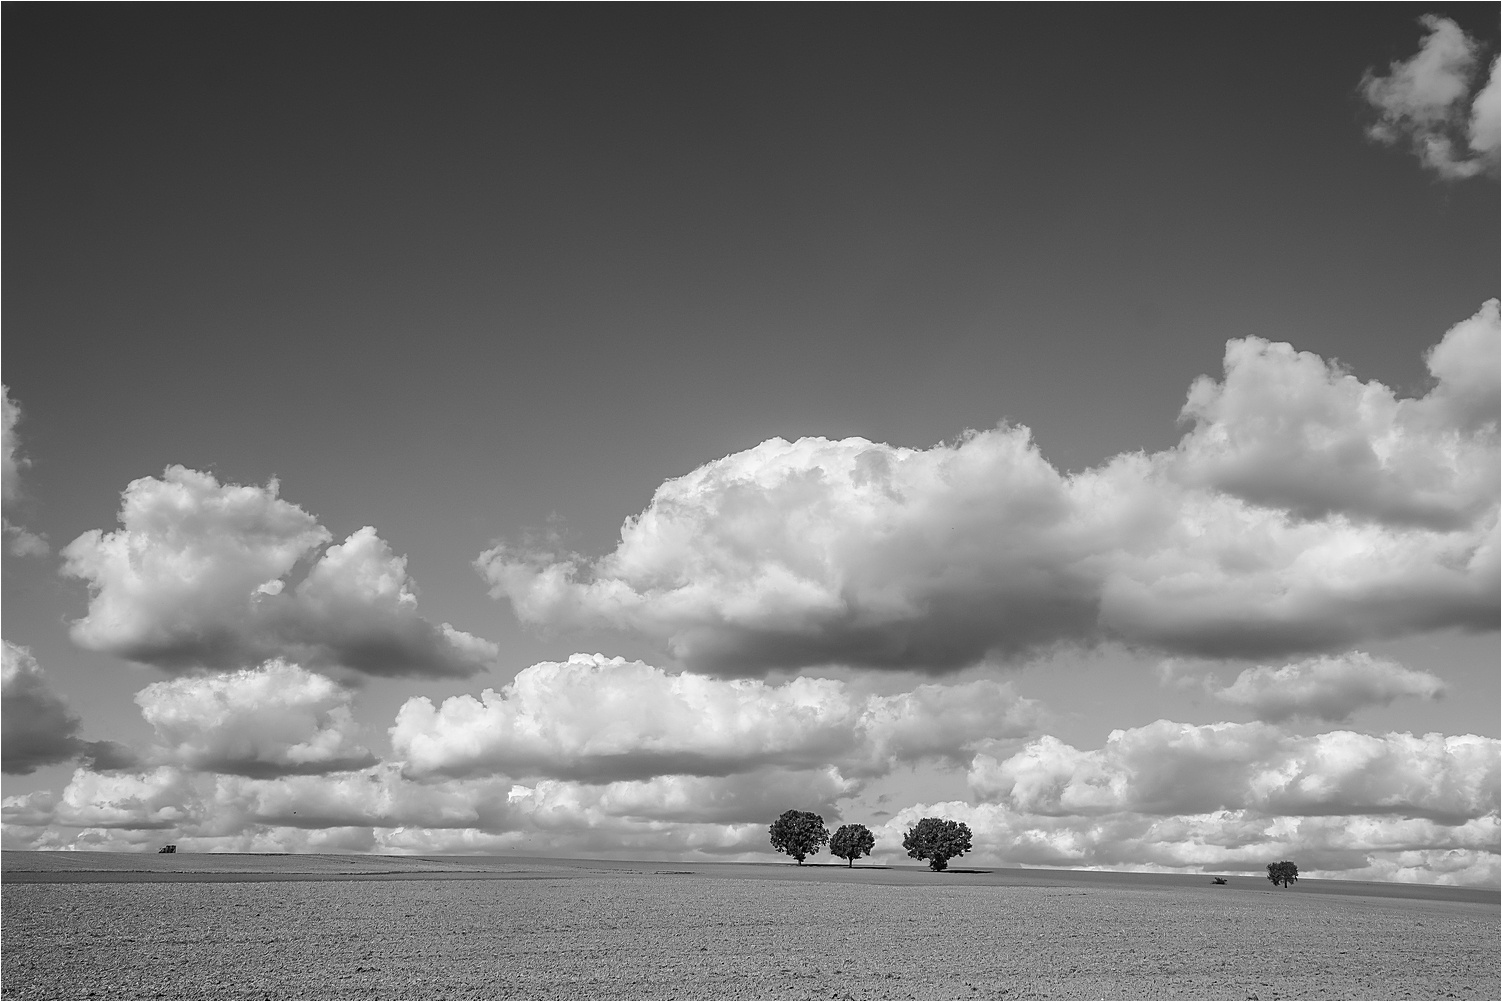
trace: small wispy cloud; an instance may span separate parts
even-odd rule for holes
[[[1434,699],[1442,695],[1445,688],[1440,678],[1359,652],[1351,652],[1336,656],[1314,658],[1278,667],[1263,666],[1244,670],[1229,687],[1210,689],[1218,701],[1249,710],[1260,720],[1276,722],[1298,717],[1334,722],[1346,720],[1358,710],[1388,705],[1402,697]]]
[[[1499,151],[1499,66],[1495,57],[1481,87],[1482,46],[1450,19],[1429,15],[1419,21],[1427,31],[1416,54],[1407,60],[1392,63],[1384,76],[1368,71],[1361,82],[1361,93],[1381,117],[1368,130],[1369,137],[1389,145],[1407,145],[1427,168],[1446,180],[1459,180],[1483,174],[1497,176]]]
[[[16,427],[20,422],[22,414],[19,404],[11,398],[8,387],[0,385],[0,493],[4,507],[8,509],[22,497],[21,471],[30,465],[30,461],[22,452]],[[50,554],[50,546],[44,536],[11,521],[8,514],[1,521],[7,551],[16,556],[42,557]]]

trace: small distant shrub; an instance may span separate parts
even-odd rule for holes
[[[1281,861],[1267,865],[1268,878],[1275,886],[1280,885],[1285,888],[1298,880],[1298,868],[1296,864],[1290,861]]]
[[[866,826],[858,824],[847,824],[841,826],[834,834],[830,842],[830,853],[836,857],[847,859],[847,866],[853,867],[853,859],[870,854],[874,847],[874,836]]]
[[[931,870],[942,871],[947,868],[948,860],[962,855],[971,850],[972,832],[964,823],[936,818],[923,818],[905,834],[903,845],[911,858],[928,860]]]
[[[831,839],[821,816],[807,811],[787,810],[770,827],[769,832],[771,844],[776,851],[790,855],[801,865],[806,856],[815,853]]]

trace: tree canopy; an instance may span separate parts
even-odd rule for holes
[[[1274,885],[1280,885],[1286,888],[1298,879],[1298,868],[1296,864],[1290,861],[1279,861],[1281,862],[1267,864],[1268,878]]]
[[[801,865],[806,856],[815,853],[831,839],[821,816],[807,811],[787,810],[770,827],[769,831],[771,844],[776,851],[790,855]]]
[[[847,824],[841,826],[834,834],[830,842],[830,851],[833,856],[847,859],[847,866],[853,866],[854,859],[870,854],[875,844],[874,836],[866,826],[858,824]]]
[[[963,823],[931,817],[922,819],[906,833],[902,844],[911,858],[928,860],[931,870],[941,871],[947,868],[948,860],[962,855],[971,850],[971,830]]]

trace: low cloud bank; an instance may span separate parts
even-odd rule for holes
[[[734,678],[831,663],[943,673],[992,657],[1020,657],[1057,645],[1114,641],[1176,655],[1258,659],[1344,650],[1365,642],[1443,628],[1494,630],[1499,612],[1498,497],[1498,303],[1494,300],[1451,330],[1426,356],[1434,386],[1420,398],[1402,398],[1383,384],[1363,381],[1314,355],[1252,337],[1228,342],[1222,380],[1198,379],[1182,412],[1190,428],[1175,450],[1122,455],[1097,468],[1066,476],[1043,459],[1025,428],[1006,425],[921,451],[852,439],[771,440],[661,484],[645,511],[626,521],[616,550],[597,559],[501,543],[476,560],[495,597],[507,599],[522,622],[555,628],[610,627],[657,637],[692,670]]]
[[[1345,730],[1301,737],[1264,723],[1192,725],[1165,721],[1112,733],[1102,749],[1080,750],[1047,735],[1006,759],[978,754],[969,775],[976,802],[907,808],[885,826],[892,832],[926,812],[942,811],[971,825],[978,849],[1011,862],[1040,866],[1255,871],[1274,859],[1293,858],[1307,874],[1353,878],[1497,886],[1502,876],[1502,830],[1499,826],[1499,741],[1470,735],[1361,734]]]
[[[1269,816],[1250,811],[1222,811],[1193,815],[1116,814],[1089,818],[1021,815],[1004,804],[953,802],[914,805],[899,812],[876,831],[879,846],[899,845],[903,831],[923,816],[939,816],[964,822],[972,829],[975,851],[966,862],[1066,868],[1264,874],[1267,863],[1286,858],[1298,862],[1302,876],[1497,887],[1502,876],[1498,852],[1499,828],[1495,814],[1456,825],[1384,815]]]
[[[1102,749],[1084,752],[1052,737],[1041,737],[1005,760],[986,754],[977,755],[968,774],[972,791],[980,801],[1003,804],[1028,815],[1080,817],[1129,813],[1169,816],[1250,810],[1265,815],[1311,816],[1388,815],[1454,825],[1497,815],[1502,745],[1491,737],[1399,734],[1371,735],[1341,730],[1310,736],[1293,735],[1266,723],[1191,725],[1162,720],[1143,727],[1113,731]]]
[[[1499,741],[1473,735],[1330,732],[1303,736],[1266,722],[1195,725],[1168,721],[1113,732],[1099,749],[1080,749],[1038,730],[1043,710],[999,683],[927,684],[894,695],[861,695],[840,681],[800,678],[779,685],[668,672],[637,662],[583,655],[535,665],[498,693],[405,703],[392,726],[392,759],[374,762],[349,723],[350,692],[298,666],[274,662],[250,672],[157,682],[136,697],[158,738],[147,765],[113,773],[79,767],[64,790],[5,798],[3,840],[6,848],[97,848],[149,850],[169,840],[191,850],[597,854],[639,858],[766,859],[768,823],[788,807],[817,811],[830,823],[862,821],[877,831],[877,860],[902,862],[901,833],[921,816],[939,815],[965,821],[977,835],[974,863],[1259,872],[1271,859],[1294,858],[1304,872],[1330,876],[1496,885],[1499,874]],[[856,801],[874,778],[916,761],[967,763],[971,801],[905,806],[878,826]]]
[[[338,667],[374,676],[470,676],[491,666],[497,655],[496,645],[443,624],[436,625],[418,616],[416,589],[406,573],[406,559],[395,555],[371,526],[356,531],[342,543],[323,548],[334,538],[313,516],[279,497],[275,479],[264,487],[221,484],[209,474],[172,465],[161,477],[134,480],[123,493],[119,531],[87,531],[62,550],[65,574],[85,580],[91,593],[88,613],[72,625],[72,637],[80,646],[177,673],[246,668],[278,657],[316,668]],[[301,581],[291,584],[293,570],[311,563]]]

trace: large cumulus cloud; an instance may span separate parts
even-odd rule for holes
[[[1043,459],[1025,428],[1004,426],[921,451],[853,439],[771,440],[661,484],[645,511],[625,522],[616,550],[596,559],[500,544],[481,555],[476,565],[525,622],[558,626],[609,626],[656,636],[693,669],[735,676],[832,662],[938,671],[1063,643],[1125,642],[1179,654],[1255,658],[1344,649],[1366,640],[1446,627],[1494,630],[1498,613],[1497,302],[1453,329],[1428,357],[1436,385],[1421,398],[1402,399],[1381,384],[1361,382],[1313,356],[1252,338],[1228,343],[1223,381],[1197,381],[1183,413],[1192,426],[1178,447],[1162,453],[1122,455],[1095,469],[1066,476]]]
[[[1427,14],[1420,22],[1427,31],[1418,52],[1407,60],[1393,63],[1385,76],[1368,71],[1361,84],[1361,93],[1381,117],[1367,132],[1374,139],[1389,145],[1407,145],[1426,168],[1445,180],[1459,180],[1485,174],[1497,176],[1499,152],[1499,66],[1495,57],[1487,74],[1481,61],[1483,46],[1449,19]]]
[[[879,775],[900,763],[927,758],[963,760],[985,741],[1024,737],[1037,725],[1038,706],[1017,696],[1010,686],[987,679],[956,686],[925,685],[896,695],[857,695],[844,681],[800,677],[780,685],[667,672],[644,663],[577,654],[565,663],[544,662],[523,670],[503,690],[451,697],[438,706],[421,696],[402,705],[390,734],[393,751],[414,775],[469,775],[487,773],[607,781],[679,774],[703,777],[726,776],[762,768],[809,770],[832,765],[853,776]]]
[[[88,613],[72,625],[72,636],[81,646],[172,671],[245,668],[278,656],[312,667],[340,667],[372,675],[466,676],[488,668],[497,653],[493,644],[418,616],[416,595],[405,564],[370,527],[361,528],[342,543],[324,548],[333,537],[313,516],[279,497],[276,480],[263,487],[219,483],[212,475],[172,465],[161,477],[134,480],[123,493],[119,531],[87,531],[63,549],[64,573],[87,581],[91,594]],[[292,572],[312,561],[301,581],[291,585]]]

